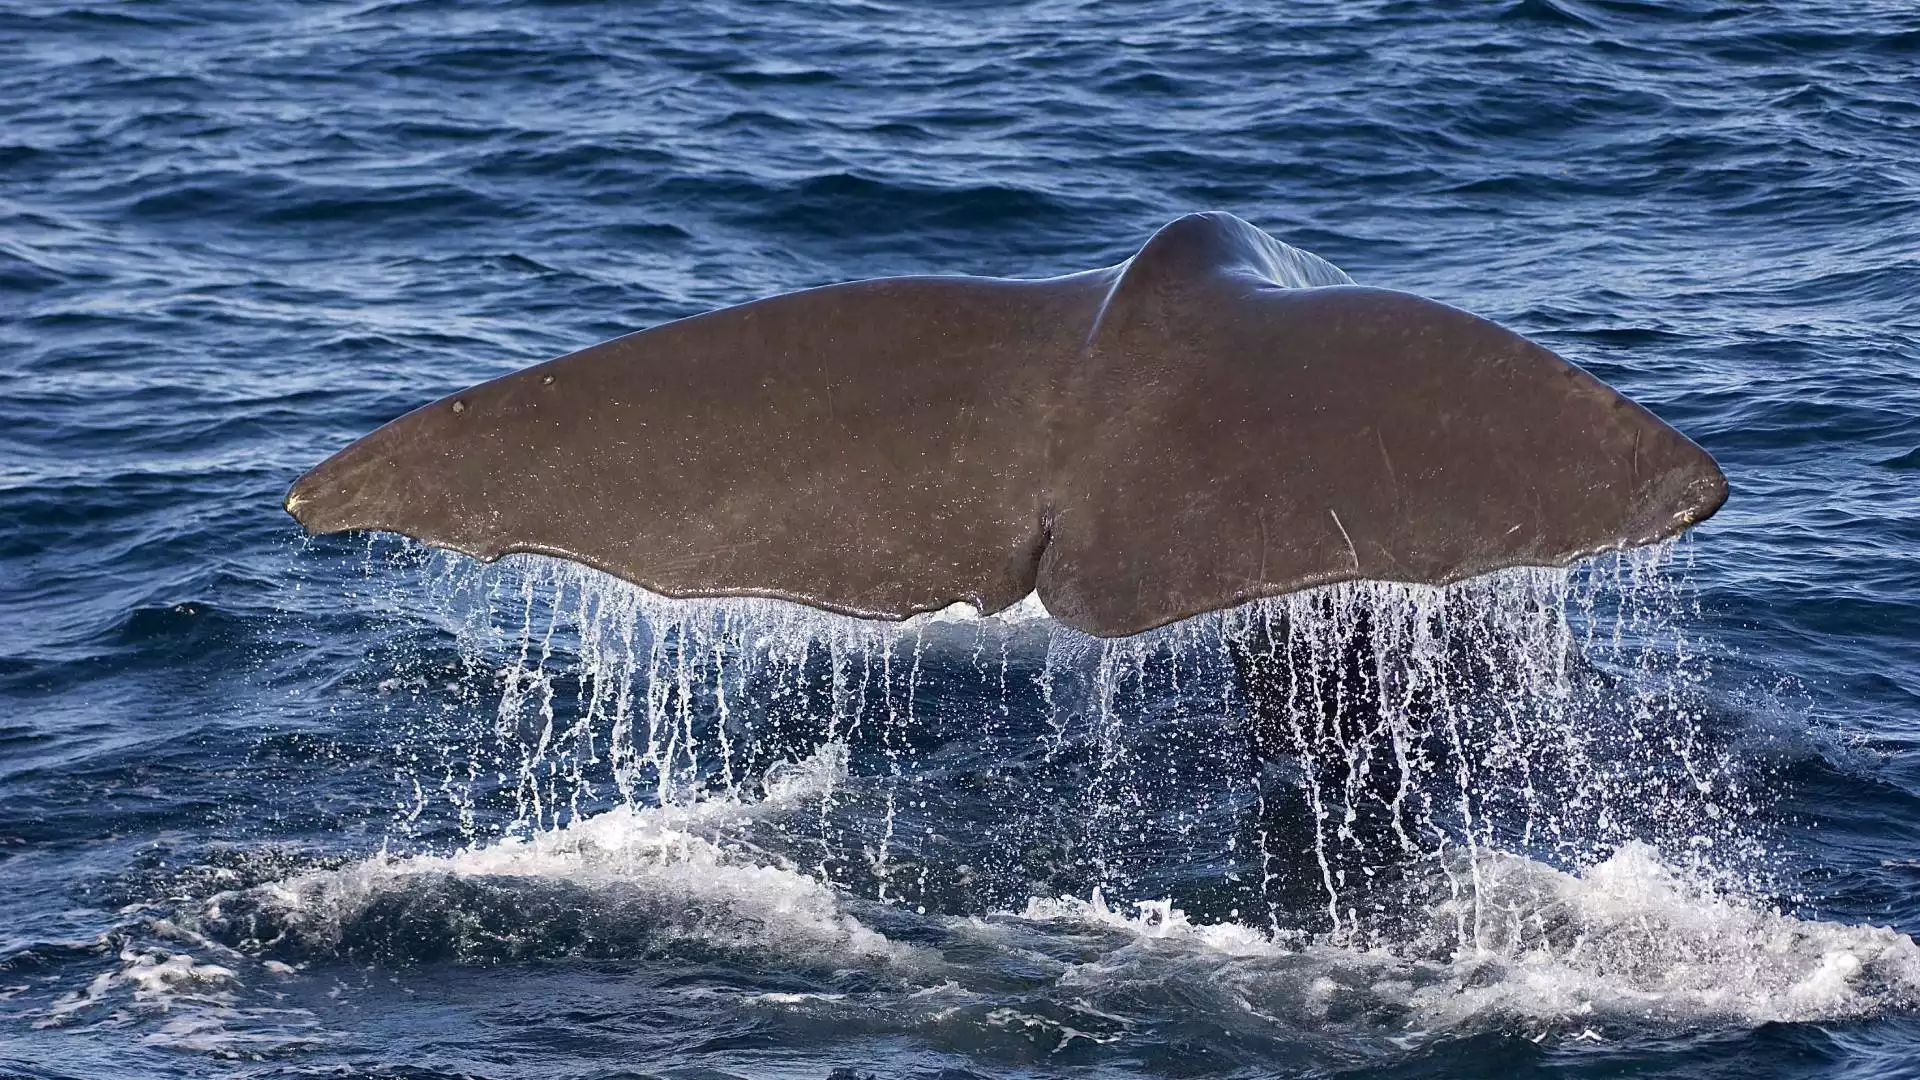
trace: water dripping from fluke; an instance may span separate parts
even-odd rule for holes
[[[1224,956],[1341,950],[1443,968],[1460,987],[1465,964],[1531,978],[1555,964],[1563,987],[1606,977],[1582,965],[1608,948],[1628,981],[1604,993],[1669,993],[1708,1009],[1706,985],[1654,989],[1661,947],[1719,956],[1783,917],[1739,898],[1764,891],[1763,786],[1730,744],[1713,698],[1713,648],[1697,636],[1684,541],[1558,569],[1507,570],[1443,588],[1357,581],[1265,600],[1125,639],[1095,639],[1051,621],[1033,600],[998,618],[955,609],[898,623],[855,620],[769,599],[672,600],[572,563],[523,555],[487,564],[407,546],[375,603],[401,621],[432,626],[423,666],[455,672],[440,703],[403,711],[401,732],[417,753],[389,854],[354,873],[287,883],[277,926],[307,927],[322,909],[336,942],[376,937],[388,881],[550,878],[675,898],[669,904],[598,901],[592,910],[640,911],[657,935],[706,932],[660,914],[679,902],[706,908],[735,943],[760,932],[856,962],[899,964],[886,913],[931,920],[1075,919],[1196,942]],[[1906,987],[1909,941],[1863,940],[1852,965],[1788,950],[1735,1011],[1790,1013],[1789,999],[1841,1012],[1859,982]],[[1705,905],[1725,915],[1711,927],[1628,941],[1608,923],[1626,879],[1652,882],[1636,902]],[[580,940],[626,940],[604,927]]]

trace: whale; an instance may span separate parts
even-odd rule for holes
[[[1670,538],[1709,518],[1727,498],[1726,478],[1708,453],[1660,418],[1554,352],[1487,319],[1415,294],[1359,284],[1328,262],[1225,212],[1181,216],[1118,265],[1045,279],[918,276],[857,281],[792,292],[666,323],[552,359],[422,405],[343,448],[294,481],[284,506],[310,534],[381,530],[484,560],[525,552],[576,561],[669,597],[772,597],[860,617],[897,620],[963,603],[991,615],[1034,593],[1054,619],[1098,638],[1126,637],[1245,602],[1354,579],[1441,585],[1515,566],[1553,567]]]

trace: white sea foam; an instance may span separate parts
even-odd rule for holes
[[[1272,935],[1264,930],[1234,922],[1201,925],[1190,921],[1185,913],[1167,900],[1137,902],[1119,907],[1109,903],[1097,888],[1086,901],[1074,897],[1030,898],[1020,918],[1038,921],[1071,920],[1124,930],[1143,939],[1169,941],[1189,941],[1227,956],[1265,956],[1278,948]]]
[[[98,1024],[117,1026],[143,1021],[156,1023],[139,1039],[145,1045],[230,1058],[257,1058],[266,1053],[315,1042],[317,1025],[310,1012],[252,1001],[242,984],[239,967],[245,960],[236,954],[222,963],[209,962],[186,952],[153,944],[136,946],[128,943],[117,954],[118,967],[95,975],[85,988],[60,995],[33,1023],[39,1029]],[[165,920],[142,920],[141,925],[152,937],[181,940],[219,953],[229,951]]]
[[[486,947],[516,955],[538,954],[543,947],[568,952],[623,940],[643,949],[678,940],[714,948],[762,950],[799,963],[911,965],[917,950],[889,940],[842,909],[842,896],[815,877],[749,846],[733,833],[754,816],[783,812],[827,793],[845,780],[845,745],[828,743],[810,758],[770,773],[758,801],[717,798],[659,807],[621,806],[554,828],[465,849],[449,855],[375,856],[341,869],[312,872],[214,901],[207,918],[224,922],[233,908],[310,949],[351,951],[381,918],[382,905],[421,906],[425,897],[445,915],[436,946],[456,955],[478,935]],[[491,891],[497,924],[477,927],[460,906],[472,894],[466,885]],[[569,937],[554,939],[542,913],[557,909],[593,921]]]
[[[194,1003],[222,1006],[232,1003],[227,991],[235,981],[235,971],[225,966],[197,962],[189,953],[126,948],[119,952],[120,968],[96,975],[86,988],[60,996],[37,1022],[37,1026],[59,1026],[76,1015],[109,999],[117,988],[129,991],[133,1002],[152,1005],[163,1011],[176,1005]]]
[[[1796,918],[1723,893],[1663,861],[1645,846],[1630,845],[1578,875],[1509,854],[1483,853],[1481,908],[1501,911],[1504,934],[1487,924],[1480,944],[1460,948],[1452,930],[1457,904],[1442,903],[1432,913],[1437,925],[1433,936],[1392,947],[1356,948],[1232,923],[1200,925],[1166,903],[1138,904],[1128,913],[1099,897],[1034,899],[1019,916],[1027,920],[1060,920],[1123,931],[1135,940],[1062,976],[1063,981],[1095,989],[1116,971],[1138,980],[1141,965],[1203,970],[1208,981],[1231,988],[1253,1010],[1310,997],[1346,1000],[1347,1009],[1405,1011],[1404,1026],[1420,1030],[1455,1030],[1511,1020],[1577,1022],[1598,1031],[1617,1022],[1814,1021],[1863,1016],[1920,1005],[1920,944],[1894,930]]]

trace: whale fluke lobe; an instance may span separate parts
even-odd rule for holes
[[[485,559],[527,551],[579,561],[672,597],[766,595],[860,616],[901,618],[964,601],[990,614],[1035,591],[1057,619],[1097,636],[1122,636],[1255,598],[1356,578],[1439,584],[1515,565],[1563,565],[1587,554],[1663,540],[1710,516],[1726,498],[1725,480],[1710,456],[1680,433],[1549,350],[1481,318],[1407,293],[1356,286],[1334,266],[1217,212],[1179,218],[1119,266],[1040,281],[927,276],[864,281],[797,292],[689,318],[613,340],[468,389],[390,422],[300,477],[285,505],[310,533],[381,529]]]

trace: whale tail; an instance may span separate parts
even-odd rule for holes
[[[295,482],[285,506],[311,533],[382,529],[485,559],[526,551],[577,560],[669,596],[769,596],[865,617],[900,618],[962,602],[993,613],[1036,591],[1054,617],[1090,634],[1119,637],[1248,600],[1356,578],[1440,584],[1514,565],[1550,565],[1669,537],[1710,516],[1726,497],[1725,481],[1711,457],[1677,431],[1552,352],[1479,317],[1410,294],[1357,286],[1329,264],[1224,213],[1179,218],[1119,266],[1046,280],[917,277],[854,282],[779,296],[644,330],[462,391],[397,419],[329,458]]]

